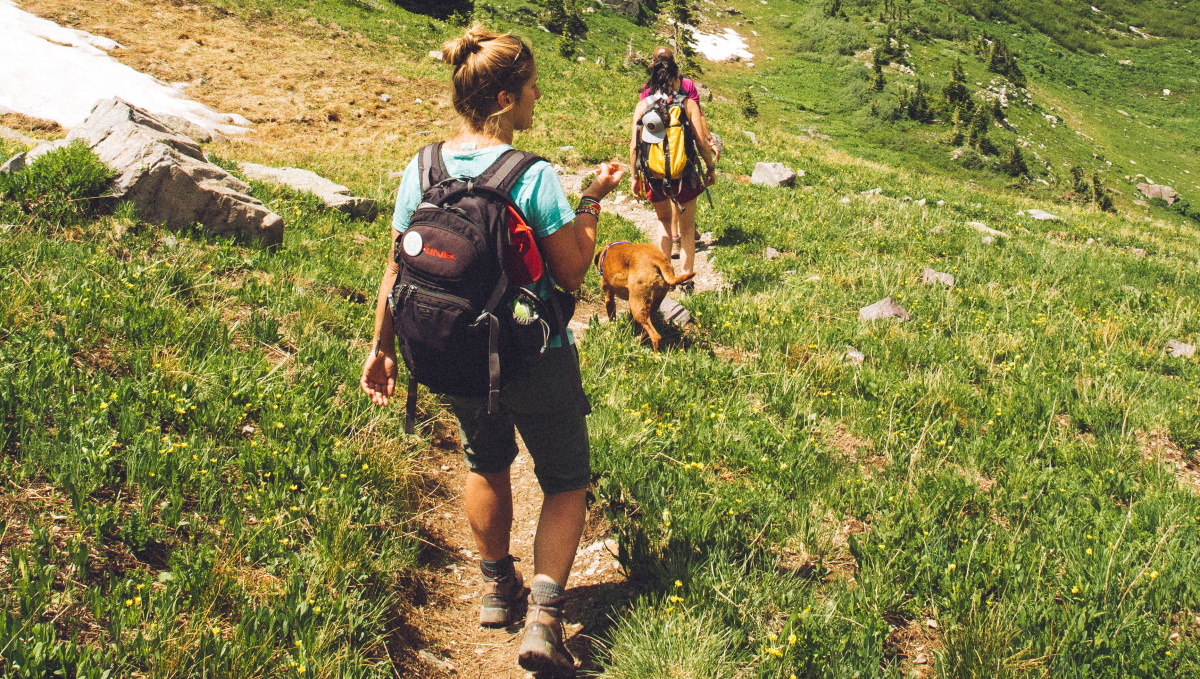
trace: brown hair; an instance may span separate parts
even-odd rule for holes
[[[674,52],[668,47],[660,47],[655,50],[653,60],[648,69],[649,78],[642,89],[649,89],[650,94],[675,94],[671,89],[671,85],[675,78],[679,77],[679,69],[674,57]]]
[[[534,74],[535,64],[531,48],[516,35],[495,33],[476,23],[461,37],[445,42],[442,47],[443,61],[454,65],[453,82],[453,106],[473,130],[481,131],[495,128],[497,118],[512,107],[501,109],[497,99],[500,92],[506,91],[519,98],[524,86]]]

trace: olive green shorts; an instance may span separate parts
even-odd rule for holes
[[[549,495],[586,488],[590,481],[590,451],[586,420],[591,408],[583,391],[575,346],[549,348],[538,362],[537,367],[502,388],[499,410],[488,416],[484,399],[448,398],[452,411],[458,419],[466,464],[471,471],[483,474],[502,472],[508,469],[518,454],[514,430],[519,432],[534,462],[535,475],[544,494]]]

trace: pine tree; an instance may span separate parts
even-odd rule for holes
[[[683,57],[682,61],[690,67],[694,66],[692,57],[696,54],[693,44],[693,38],[691,30],[687,27],[693,23],[694,17],[690,4],[690,0],[669,0],[667,11],[673,23],[673,46],[677,54]]]
[[[918,80],[916,87],[907,101],[907,117],[915,121],[925,124],[933,122],[933,112],[930,105],[927,94],[928,89],[923,80]]]
[[[952,132],[948,141],[953,146],[957,147],[961,146],[965,143],[967,131],[971,125],[971,114],[965,101],[960,101],[954,110],[952,121]]]
[[[943,90],[943,95],[948,109],[955,110],[960,104],[969,100],[970,94],[965,83],[965,75],[961,60],[956,60],[955,64],[951,68],[949,81]]]
[[[1023,154],[1018,144],[1014,143],[1009,150],[1006,155],[1003,162],[1003,168],[1010,176],[1017,177],[1027,177],[1031,174]]]
[[[1100,210],[1108,212],[1114,209],[1113,202],[1111,196],[1105,188],[1098,172],[1093,172],[1091,178],[1092,199],[1095,204]]]
[[[978,102],[972,111],[972,119],[967,131],[967,144],[985,154],[990,154],[994,152],[995,148],[987,137],[988,130],[992,121],[989,108],[982,102]]]
[[[1081,167],[1076,166],[1071,168],[1072,182],[1073,191],[1080,197],[1086,200],[1091,193],[1091,188],[1088,184],[1085,178],[1085,173]]]
[[[883,91],[886,83],[883,73],[882,68],[883,65],[881,61],[876,60],[874,64],[873,89],[878,92]]]

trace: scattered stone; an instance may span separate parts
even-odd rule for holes
[[[21,171],[25,166],[26,152],[19,152],[11,157],[0,166],[0,174],[6,174]]]
[[[1175,340],[1170,340],[1167,344],[1167,354],[1174,357],[1185,358],[1190,358],[1195,354],[1196,346],[1188,344]]]
[[[882,195],[882,188],[877,187],[872,189],[871,189],[860,192],[862,196],[863,195]]]
[[[710,142],[713,149],[717,156],[720,157],[724,155],[724,145],[723,138],[718,134],[710,132],[711,138]]]
[[[1051,221],[1060,220],[1062,219],[1058,216],[1043,210],[1034,208],[1027,211],[1028,216],[1035,220],[1042,221]]]
[[[1170,96],[1172,92],[1171,91],[1170,89],[1163,88],[1162,93],[1165,96]]]
[[[767,247],[765,251],[765,259],[769,261],[776,259],[780,257],[780,252],[772,247]]]
[[[1120,114],[1128,117],[1130,114],[1127,112],[1123,110],[1119,109],[1115,110]]]
[[[944,229],[941,225],[930,228],[928,231],[929,234],[934,234],[934,235],[942,233]]]
[[[713,99],[713,94],[711,89],[699,82],[694,81],[694,85],[701,100],[711,102]]]
[[[1149,199],[1160,198],[1169,204],[1173,204],[1178,198],[1178,193],[1172,188],[1168,186],[1149,183],[1138,183],[1135,188]]]
[[[703,232],[700,237],[700,242],[707,245],[712,243],[714,240],[714,236],[712,232]]]
[[[448,673],[456,673],[454,665],[436,656],[428,650],[421,650],[418,654],[420,658],[441,671]]]
[[[379,99],[385,103],[387,103],[391,101],[391,96],[386,93],[382,93],[379,95]]]
[[[1124,66],[1132,66],[1134,65],[1132,61],[1130,60],[1120,60],[1119,59],[1118,64]]]
[[[982,243],[986,245],[991,245],[995,243],[996,239],[992,236],[984,236],[981,240]]]
[[[852,202],[850,201],[852,200],[848,197],[844,197],[839,200],[839,203],[843,203],[843,204]]]
[[[565,146],[560,146],[558,150],[564,152],[574,150],[575,147],[572,145],[567,145]]]
[[[945,201],[943,200],[938,200],[936,203],[936,205],[940,207],[945,205]]]
[[[289,167],[277,168],[251,163],[241,163],[241,171],[250,179],[284,185],[301,192],[310,192],[322,200],[327,207],[337,210],[355,218],[372,221],[378,216],[378,208],[374,200],[350,195],[350,189],[331,181],[311,171]]]
[[[974,229],[989,236],[1006,238],[1010,236],[1005,232],[993,229],[987,226],[983,222],[973,221],[969,221],[964,224]]]
[[[936,620],[930,618],[925,621],[928,628],[934,629],[938,629],[938,624]]]
[[[1122,290],[1131,294],[1136,297],[1140,297],[1142,293],[1138,288],[1128,285],[1124,285],[1120,287]]]
[[[889,296],[871,305],[860,309],[860,319],[866,321],[894,318],[898,318],[902,321],[906,321],[910,320],[910,314],[891,297]]]
[[[428,53],[428,57],[435,60],[439,61],[443,61],[443,54],[441,50],[430,50]]]
[[[923,273],[923,283],[927,284],[940,283],[948,287],[954,286],[956,280],[954,276],[950,274],[937,271],[929,267],[925,267]]]
[[[807,278],[806,278],[804,282],[817,282],[821,280],[821,277],[818,275],[814,275]]]
[[[845,360],[850,364],[854,366],[859,366],[863,364],[865,360],[864,354],[855,349],[849,349],[845,355]]]
[[[691,321],[690,312],[682,305],[678,302],[668,297],[664,298],[659,308],[665,322],[678,327],[683,327]]]
[[[914,204],[918,206],[924,206],[927,204],[927,200],[924,198],[922,198],[915,201]]]
[[[1131,253],[1136,257],[1141,258],[1145,258],[1147,255],[1147,250],[1140,248],[1130,248]]]
[[[133,200],[140,218],[148,222],[164,224],[168,229],[177,230],[199,223],[208,234],[236,236],[270,245],[282,243],[284,220],[250,195],[250,186],[205,159],[199,146],[191,140],[173,133],[169,127],[155,116],[118,98],[98,102],[84,123],[72,130],[63,143],[84,140],[101,161],[117,172],[110,186],[114,198]]]
[[[169,235],[162,238],[161,242],[163,246],[168,248],[172,248],[178,245],[178,240],[174,237]]]
[[[187,137],[196,142],[203,143],[211,143],[214,139],[213,134],[206,129],[183,117],[169,114],[155,114],[155,117],[165,124],[171,131],[177,135]]]
[[[780,163],[756,162],[751,178],[750,183],[774,187],[787,186],[793,186],[798,173]]]
[[[1085,242],[1086,245],[1090,245],[1094,243],[1095,242],[1095,238],[1087,238]]]
[[[923,665],[927,664],[929,660],[927,655],[924,653],[918,653],[915,657],[913,661],[915,665]]]
[[[743,130],[743,134],[747,136],[752,145],[758,145],[758,141],[755,132]]]
[[[1149,203],[1147,201],[1138,199],[1133,201],[1133,204],[1143,207],[1149,207]]]

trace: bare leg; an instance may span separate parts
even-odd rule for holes
[[[464,490],[466,512],[481,558],[490,561],[496,561],[509,555],[511,529],[513,517],[512,492],[509,471],[486,474],[469,471]]]
[[[534,565],[536,573],[534,580],[550,580],[562,586],[566,585],[583,530],[586,510],[585,500],[586,488],[544,496],[534,544]]]
[[[671,255],[672,239],[679,235],[674,223],[674,203],[669,200],[664,200],[652,204],[656,212],[656,215],[663,228],[664,235],[660,236],[660,248],[669,259]]]
[[[695,237],[696,201],[692,200],[679,208],[675,208],[683,255],[682,270],[676,273],[686,273],[694,271],[695,251]]]

